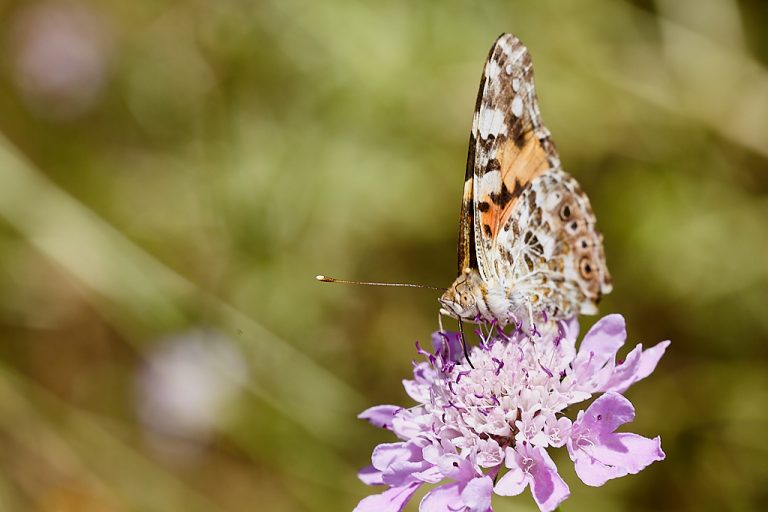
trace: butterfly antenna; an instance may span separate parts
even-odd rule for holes
[[[339,279],[322,275],[318,275],[314,278],[322,282],[335,283],[354,284],[359,285],[376,286],[399,287],[419,288],[440,291],[448,290],[446,288],[434,287],[434,286],[406,283],[392,283],[374,282],[358,281]]]

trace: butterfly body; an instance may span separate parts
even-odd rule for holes
[[[458,277],[440,299],[443,313],[467,321],[495,320],[503,326],[541,313],[554,320],[569,318],[578,314],[594,314],[600,297],[611,291],[611,281],[605,262],[601,234],[595,229],[595,219],[588,198],[574,178],[564,172],[548,130],[542,124],[534,86],[531,59],[526,47],[514,36],[505,33],[494,43],[483,71],[472,128],[460,220]]]

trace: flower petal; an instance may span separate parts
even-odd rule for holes
[[[384,483],[382,479],[382,472],[378,470],[372,466],[368,466],[358,471],[358,477],[361,481],[367,485],[383,485]]]
[[[372,463],[375,468],[382,471],[386,471],[392,464],[398,461],[406,461],[411,460],[413,453],[411,446],[404,442],[396,443],[384,443],[379,445],[374,448],[372,456]]]
[[[463,507],[463,501],[461,497],[461,491],[459,483],[454,482],[449,484],[434,488],[426,494],[420,503],[419,508],[419,512],[444,512],[454,510],[461,510]]]
[[[664,459],[665,455],[661,448],[660,438],[650,439],[631,433],[615,433],[616,427],[634,420],[634,409],[628,399],[616,393],[606,393],[600,397],[584,412],[580,412],[576,421],[573,425],[568,445],[568,452],[575,465],[576,472],[580,479],[589,486],[602,486],[607,480],[639,472],[653,462]]]
[[[404,507],[414,493],[420,486],[421,482],[415,482],[399,487],[392,487],[380,494],[369,496],[360,501],[353,512],[400,512]]]
[[[507,473],[502,476],[497,482],[494,488],[495,493],[502,496],[516,496],[523,492],[528,484],[528,480],[526,479],[526,475],[519,466],[515,465],[509,469]]]
[[[466,482],[477,476],[477,471],[473,463],[467,459],[459,455],[446,453],[440,456],[437,462],[437,466],[439,467],[441,472],[445,477],[461,482]]]
[[[635,414],[634,408],[629,400],[617,393],[609,392],[597,398],[584,412],[579,414],[579,416],[572,426],[572,437],[586,431],[594,432],[598,437],[604,435],[613,433],[619,426],[634,420]],[[597,440],[592,438],[590,439],[594,442]]]
[[[488,475],[470,480],[461,492],[461,497],[469,512],[487,512],[491,510],[491,497],[493,490],[493,481]]]
[[[462,360],[464,356],[460,333],[451,331],[437,331],[432,334],[431,340],[436,354],[441,356],[444,361],[449,361],[458,362]]]
[[[621,315],[613,314],[604,317],[595,324],[585,336],[579,348],[579,352],[573,362],[573,366],[578,380],[585,380],[592,376],[614,357],[619,348],[624,344],[626,337],[625,321]]]
[[[392,430],[392,421],[396,413],[402,409],[402,407],[391,405],[379,405],[367,409],[358,415],[359,419],[367,420],[368,422],[377,427]]]
[[[541,511],[548,512],[555,510],[561,502],[568,498],[570,494],[569,488],[565,482],[560,476],[554,463],[547,452],[542,447],[534,447],[529,452],[535,461],[530,474],[532,478],[531,486],[533,496]]]
[[[432,466],[427,469],[423,471],[412,473],[412,477],[426,483],[436,483],[444,479],[443,475],[440,471],[438,467]]]
[[[381,444],[374,449],[372,457],[373,467],[382,471],[382,479],[385,484],[396,487],[404,485],[409,482],[413,481],[412,475],[429,469],[432,465],[423,459],[422,449],[419,445],[420,439],[402,443]]]
[[[606,482],[611,479],[623,476],[626,474],[619,468],[605,465],[590,456],[584,450],[572,450],[569,442],[568,450],[574,465],[577,475],[585,484],[596,487],[601,486]]]
[[[554,447],[561,447],[566,444],[568,438],[570,433],[572,422],[566,416],[555,420],[554,416],[549,419],[545,428],[546,435],[547,435],[549,444]]]
[[[562,332],[564,340],[569,340],[573,342],[577,339],[579,332],[580,327],[578,322],[578,318],[575,316],[569,319],[561,321],[559,324],[562,328]]]
[[[651,374],[654,370],[670,343],[669,341],[664,341],[644,351],[641,344],[637,345],[627,357],[624,363],[616,366],[607,382],[598,391],[613,391],[618,393],[622,393],[628,389],[631,385]]]
[[[635,474],[655,461],[663,460],[665,456],[660,443],[660,437],[651,439],[632,433],[614,433],[605,444],[596,445],[585,451],[594,458],[606,465],[622,468],[626,474]]]

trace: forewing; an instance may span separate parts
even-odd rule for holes
[[[468,213],[465,218],[471,221],[478,267],[484,280],[497,279],[505,262],[500,259],[500,252],[494,249],[499,233],[513,209],[514,205],[523,192],[529,188],[531,181],[548,169],[559,167],[559,158],[546,130],[541,122],[534,86],[531,59],[527,49],[516,37],[505,33],[497,39],[490,52],[482,75],[470,139],[468,170],[473,170],[472,186],[465,186],[465,202],[468,188],[474,205],[472,219]],[[465,247],[471,245],[464,241]]]

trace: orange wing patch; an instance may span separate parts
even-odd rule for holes
[[[495,190],[485,193],[478,197],[477,208],[479,219],[479,225],[483,228],[484,239],[495,239],[500,229],[506,222],[517,199],[533,179],[550,168],[548,151],[534,138],[533,133],[529,131],[521,139],[507,139],[499,149],[496,158],[498,165],[498,171],[492,171],[500,174],[500,182]],[[492,174],[486,174],[481,179],[494,183],[495,179]]]

